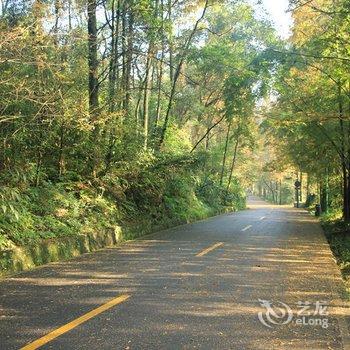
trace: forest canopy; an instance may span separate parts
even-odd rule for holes
[[[227,210],[238,210],[245,206],[246,189],[281,204],[294,202],[294,179],[301,180],[303,199],[321,201],[325,210],[342,208],[344,218],[350,220],[350,156],[349,3],[344,0],[291,1],[290,8],[294,21],[292,36],[285,40],[278,36],[274,27],[265,17],[256,15],[256,6],[250,1],[230,0],[222,1],[119,0],[2,0],[0,22],[0,184],[0,245],[21,244],[46,237],[84,233],[88,230],[107,229],[123,222],[133,225],[186,222]]]

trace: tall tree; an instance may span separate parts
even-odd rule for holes
[[[88,67],[89,71],[88,75],[89,85],[89,106],[90,116],[94,122],[96,121],[99,105],[99,92],[98,71],[98,67],[99,63],[98,58],[98,52],[97,29],[97,20],[96,16],[97,6],[97,0],[88,0],[87,6],[88,22]]]

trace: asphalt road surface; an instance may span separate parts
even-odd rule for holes
[[[0,281],[0,349],[131,349],[326,349],[348,349],[348,305],[338,298],[343,289],[339,272],[318,222],[303,210],[270,205],[252,198],[249,210],[228,214],[161,232],[143,239],[82,256],[70,261],[49,265]]]

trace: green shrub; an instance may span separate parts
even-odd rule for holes
[[[242,209],[245,205],[245,194],[235,178],[229,191],[211,178],[202,179],[202,166],[204,158],[200,155],[196,157],[190,156],[166,155],[157,160],[151,153],[145,152],[138,157],[137,165],[117,173],[112,173],[92,182],[71,181],[74,174],[63,178],[66,182],[56,182],[42,181],[40,186],[32,186],[23,180],[21,187],[3,186],[0,192],[0,249],[15,245],[25,245],[45,239],[78,235],[111,229],[119,225],[132,228],[127,237],[132,238],[133,226],[141,234],[149,232],[154,226],[165,227],[176,224],[189,222],[225,211]]]
[[[327,239],[340,267],[342,273],[346,283],[347,292],[348,294],[347,296],[350,300],[350,223],[346,222],[341,219],[341,214],[339,210],[335,210],[323,215],[321,218],[322,225],[325,231]]]
[[[204,203],[219,211],[223,209],[237,210],[245,208],[246,199],[244,192],[235,178],[229,190],[207,177],[203,182],[198,185],[196,192],[198,197],[202,199]]]

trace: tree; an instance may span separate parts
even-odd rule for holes
[[[281,63],[280,73],[275,85],[279,97],[273,112],[277,121],[278,138],[285,138],[286,143],[282,150],[289,155],[289,162],[299,170],[307,171],[311,177],[317,179],[320,194],[322,198],[323,188],[328,188],[330,174],[336,178],[342,176],[342,189],[337,188],[335,192],[342,192],[343,200],[343,218],[348,221],[350,217],[349,188],[349,132],[350,128],[349,119],[349,67],[347,63],[346,42],[346,32],[349,27],[349,19],[344,10],[345,2],[331,2],[319,0],[306,3],[295,2],[294,19],[293,46],[289,51],[285,51],[279,58]]]

